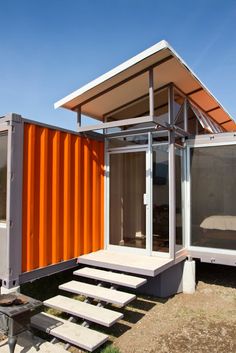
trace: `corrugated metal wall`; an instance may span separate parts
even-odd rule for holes
[[[22,272],[28,271],[74,258],[80,255],[103,248],[104,218],[104,146],[103,142],[80,137],[73,134],[51,129],[33,124],[24,123],[24,156],[23,179],[23,219],[22,242]]]

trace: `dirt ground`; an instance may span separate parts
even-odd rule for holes
[[[123,311],[124,315],[124,319],[111,328],[102,330],[103,332],[109,334],[114,345],[119,348],[121,353],[196,353],[236,353],[236,268],[223,266],[204,264],[197,264],[197,289],[194,295],[179,294],[167,299],[140,296],[127,307]],[[58,284],[69,279],[66,277],[71,276],[71,272],[63,276],[59,275],[53,280],[49,277],[48,279],[40,280],[23,288],[23,293],[36,297],[38,292],[38,299],[44,300],[58,293]],[[71,347],[70,352],[77,353],[82,352],[81,350]],[[97,329],[101,331],[101,327],[92,326],[91,328]],[[42,295],[40,288],[46,288]],[[122,311],[122,309],[111,308],[114,310]],[[103,351],[97,350],[96,353]],[[43,281],[49,282],[43,284]]]
[[[147,352],[152,353],[156,352],[161,353],[225,353],[236,353],[236,269],[224,266],[202,264],[197,267],[198,281],[196,293],[192,295],[180,294],[168,299],[167,301],[150,298],[139,298],[131,309],[140,314],[146,314],[137,323],[130,325],[132,329],[128,330],[122,335],[114,340],[114,345],[118,347],[122,353],[140,353]]]

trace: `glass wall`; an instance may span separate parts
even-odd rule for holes
[[[7,132],[4,132],[0,133],[0,222],[5,222],[6,220],[6,207],[7,187]]]
[[[168,151],[168,145],[164,144],[164,145],[153,146],[153,251],[169,252],[169,174]]]
[[[230,145],[226,146],[204,147],[191,149],[191,163],[190,167],[191,177],[191,245],[195,246],[216,248],[236,250],[236,158],[236,145]]]
[[[109,229],[110,239],[109,241],[111,245],[117,245],[140,248],[146,248],[146,208],[143,201],[143,196],[146,191],[146,152],[133,152],[110,154],[110,225]]]

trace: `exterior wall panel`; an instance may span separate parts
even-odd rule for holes
[[[103,142],[81,137],[77,135],[32,124],[24,123],[24,151],[23,174],[23,216],[22,239],[22,272],[26,272],[71,259],[83,254],[103,248],[104,214],[104,146]]]

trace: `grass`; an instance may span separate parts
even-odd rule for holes
[[[119,349],[116,347],[112,345],[110,345],[106,347],[102,350],[101,351],[100,353],[121,353]]]

